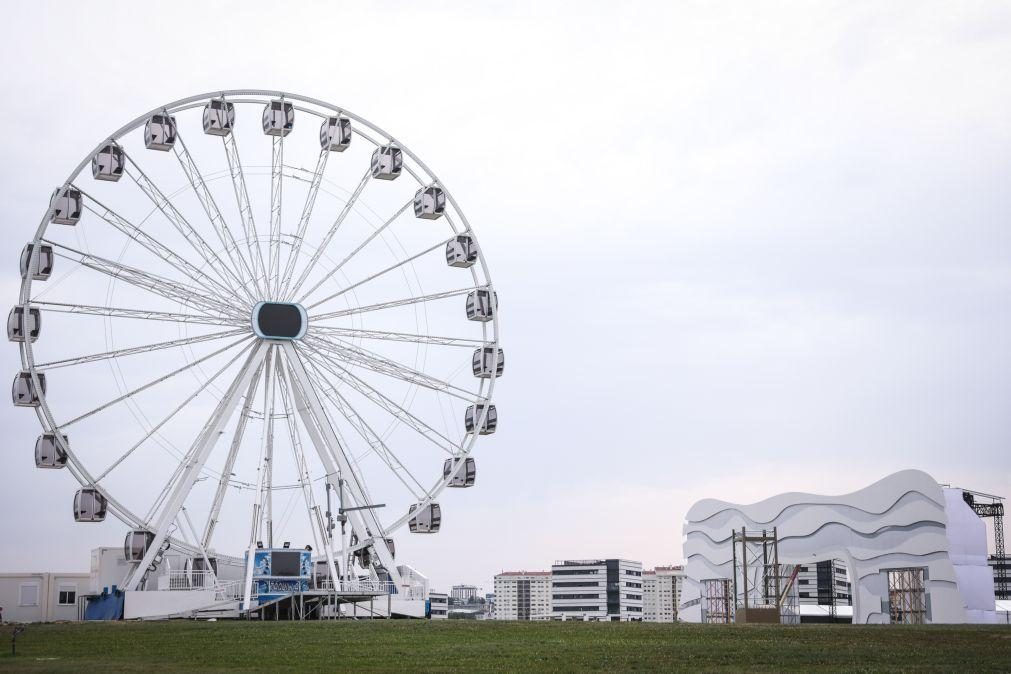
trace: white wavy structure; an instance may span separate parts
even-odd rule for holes
[[[704,579],[733,578],[732,531],[741,529],[756,530],[778,528],[780,562],[786,564],[810,564],[819,560],[840,559],[847,565],[853,588],[853,623],[888,623],[887,569],[914,567],[924,568],[929,623],[996,622],[992,572],[987,562],[985,525],[964,502],[959,489],[943,489],[923,471],[905,470],[889,476],[861,490],[846,495],[831,496],[797,493],[782,494],[748,506],[708,499],[697,502],[688,512],[684,526],[685,585],[682,594],[681,619],[693,622],[702,621],[701,584]]]

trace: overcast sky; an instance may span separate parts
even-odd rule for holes
[[[693,501],[706,496],[746,502],[784,491],[847,492],[902,468],[922,468],[940,481],[1000,494],[1011,494],[1011,423],[1011,55],[1011,4],[963,2],[856,3],[580,2],[569,3],[172,3],[154,8],[131,3],[26,2],[5,4],[0,36],[4,227],[2,288],[10,304],[17,302],[17,256],[47,205],[50,191],[102,137],[147,109],[194,93],[244,87],[292,91],[343,105],[401,138],[449,185],[480,237],[502,304],[502,337],[509,365],[496,393],[500,430],[478,445],[479,484],[445,503],[443,532],[411,541],[398,556],[428,574],[438,590],[463,582],[486,586],[499,570],[546,569],[554,559],[617,555],[653,565],[681,560],[681,518]],[[71,518],[72,477],[33,469],[30,455],[39,428],[32,412],[0,405],[6,441],[0,456],[0,570],[88,570],[88,549],[122,543],[122,525],[75,526]],[[9,377],[20,367],[12,344],[3,357]]]

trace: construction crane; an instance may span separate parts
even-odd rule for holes
[[[1003,497],[964,489],[962,491],[964,501],[969,505],[980,518],[992,518],[993,522],[995,546],[995,559],[994,572],[996,591],[996,598],[1002,600],[1011,599],[1011,594],[1009,594],[1008,561],[1005,555],[1005,550],[1003,520],[1004,510]]]

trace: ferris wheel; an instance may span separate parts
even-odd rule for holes
[[[128,526],[124,555],[134,566],[123,588],[141,589],[168,549],[179,550],[207,569],[223,549],[252,565],[253,549],[285,539],[307,544],[334,579],[356,570],[398,582],[393,533],[435,533],[442,524],[441,491],[476,484],[475,443],[497,429],[494,383],[503,372],[496,294],[475,233],[445,185],[400,140],[342,108],[292,93],[235,89],[181,99],[140,116],[100,142],[55,190],[41,223],[22,253],[20,298],[8,317],[8,337],[20,346],[22,366],[11,389],[14,405],[35,408],[42,428],[34,449],[37,468],[66,470],[81,484],[72,501],[76,522],[103,522],[110,513]]]

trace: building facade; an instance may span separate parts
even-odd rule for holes
[[[813,564],[805,564],[799,566],[796,582],[798,587],[798,601],[800,605],[834,606],[839,607],[852,605],[852,591],[845,566],[842,561],[836,559],[819,561]]]
[[[567,560],[556,562],[551,568],[551,613],[553,618],[570,619],[624,621],[641,621],[643,617],[643,572],[641,562],[618,559],[595,559],[591,560]]]
[[[0,578],[0,605],[3,621],[9,623],[65,621],[75,621],[80,619],[79,608],[79,600],[89,592],[90,574],[86,573],[1,573]]]
[[[444,620],[449,618],[449,599],[448,594],[431,591],[429,594],[429,618],[433,620]]]
[[[1001,601],[1011,600],[1011,587],[1003,590],[999,585],[999,570],[1003,570],[1007,578],[1011,579],[1011,557],[1006,556],[1002,557],[995,555],[989,555],[988,560],[988,564],[992,570],[994,577],[995,599]]]
[[[678,611],[684,575],[683,566],[666,566],[644,571],[642,576],[643,594],[643,620],[647,622],[655,622],[672,623],[678,621]]]
[[[779,563],[807,565],[818,559],[841,559],[847,568],[854,624],[909,623],[996,623],[993,572],[987,564],[986,525],[965,502],[962,489],[945,488],[923,471],[905,470],[888,476],[854,493],[833,496],[790,492],[745,506],[709,498],[692,505],[685,518],[683,545],[687,573],[678,616],[688,622],[707,622],[711,604],[725,595],[727,585],[735,575],[733,533],[748,527],[777,530]]]
[[[480,591],[478,587],[471,585],[454,585],[451,590],[450,596],[455,602],[468,604],[474,602],[478,596]]]
[[[528,620],[549,618],[551,611],[551,573],[546,571],[500,572],[494,579],[495,599],[494,618],[498,620]]]

